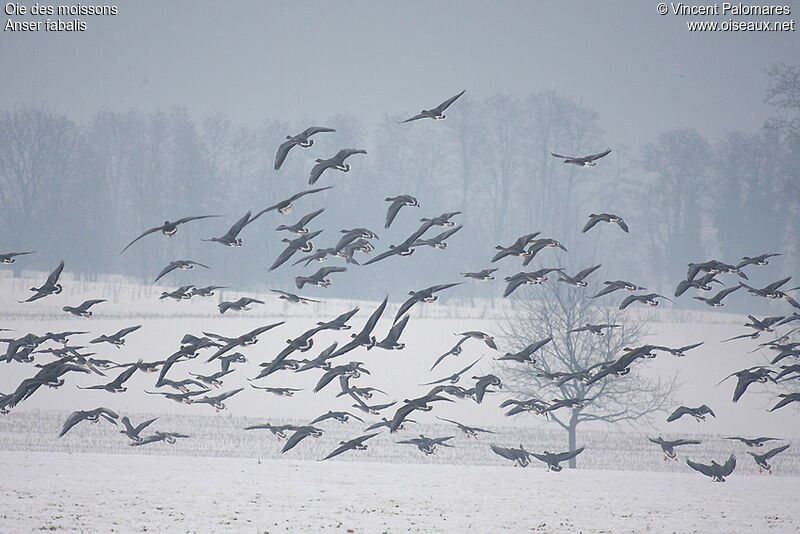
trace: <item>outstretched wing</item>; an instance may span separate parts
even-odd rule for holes
[[[387,212],[385,224],[385,228],[389,228],[391,224],[395,218],[401,208],[405,205],[404,200],[398,199],[393,201],[389,207]]]
[[[582,233],[585,233],[592,228],[599,222],[600,222],[601,218],[594,216],[590,216],[590,217],[588,221],[582,230]]]
[[[147,230],[133,240],[127,245],[125,247],[120,253],[121,254],[125,252],[128,248],[140,239],[152,233],[159,231],[164,227],[160,226],[159,227],[155,227]]]
[[[208,218],[213,218],[222,217],[219,215],[205,215],[203,216],[192,216],[183,218],[176,221],[173,223],[176,225],[182,224],[193,220],[196,220]]]
[[[431,111],[435,111],[441,113],[460,97],[464,94],[465,90],[452,97],[448,99],[443,102]]]
[[[308,184],[312,184],[316,183],[324,171],[332,165],[326,160],[316,164],[315,165],[310,172]]]
[[[787,444],[780,446],[771,450],[767,452],[762,455],[762,458],[766,460],[782,452],[790,447],[790,444]]]
[[[367,335],[372,332],[377,322],[383,313],[387,305],[388,301],[388,295],[373,313],[372,313],[364,327],[360,334]]]
[[[297,143],[293,140],[288,140],[280,145],[276,153],[274,165],[274,170],[278,170],[284,161],[290,149]]]
[[[612,151],[611,149],[607,149],[606,151],[599,153],[587,156],[581,159],[583,159],[587,161],[593,161],[601,158],[607,155]]]
[[[701,473],[706,476],[713,477],[714,475],[712,471],[711,466],[691,461],[688,457],[686,460],[687,465],[693,469]],[[735,464],[735,458],[734,460],[734,466]]]

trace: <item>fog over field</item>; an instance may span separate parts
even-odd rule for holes
[[[25,2],[4,5],[0,87],[0,469],[0,531],[154,531],[365,532],[795,532],[800,526],[795,494],[800,487],[800,65],[794,6],[762,14],[765,7],[743,3],[706,11],[693,4],[626,1],[609,4],[530,2],[203,2],[102,2],[105,15],[90,6]],[[733,30],[754,21],[771,23],[768,31]],[[101,510],[123,501],[127,512],[112,518]]]

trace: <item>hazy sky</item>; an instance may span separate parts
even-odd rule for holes
[[[733,129],[756,130],[772,112],[763,102],[767,81],[764,69],[774,62],[794,63],[800,55],[798,33],[715,32],[689,33],[685,20],[728,20],[730,16],[711,18],[658,15],[655,0],[606,3],[567,1],[440,2],[330,1],[181,2],[118,2],[117,16],[76,17],[87,23],[86,32],[2,32],[0,92],[5,107],[23,103],[44,103],[80,122],[100,110],[169,110],[182,105],[195,117],[221,112],[236,122],[257,123],[270,116],[299,124],[307,120],[319,122],[339,113],[357,114],[369,129],[385,114],[410,114],[435,105],[464,88],[476,99],[503,93],[520,96],[553,90],[597,111],[609,146],[636,146],[671,128],[692,127],[712,137]],[[47,17],[3,17],[7,20],[40,20]],[[794,15],[766,19],[789,21]]]

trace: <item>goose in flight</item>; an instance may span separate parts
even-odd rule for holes
[[[494,337],[490,335],[480,331],[465,331],[467,332],[454,333],[454,335],[463,337],[466,339],[474,339],[479,341],[483,341],[488,347],[497,351],[497,347],[494,341]]]
[[[629,233],[629,227],[621,217],[615,214],[603,213],[601,214],[590,214],[588,221],[582,230],[582,233],[586,233],[598,223],[601,222],[612,223],[616,223],[624,232]]]
[[[530,462],[531,453],[525,450],[522,443],[518,449],[512,448],[501,447],[494,444],[490,444],[491,450],[496,454],[504,458],[514,461],[514,467],[526,467]]]
[[[533,233],[527,234],[520,237],[511,245],[507,247],[500,245],[495,246],[495,250],[499,250],[492,259],[491,262],[493,263],[507,256],[513,255],[516,256],[524,256],[526,253],[525,248],[542,232],[535,232]]]
[[[310,231],[305,225],[326,210],[325,208],[321,208],[313,212],[307,214],[301,218],[298,222],[293,225],[280,225],[274,230],[279,231],[288,231],[297,235],[307,235]]]
[[[351,326],[346,324],[360,309],[356,306],[355,308],[338,316],[331,321],[323,322],[317,322],[317,325],[321,327],[320,330],[328,329],[333,330],[347,330],[351,329]]]
[[[422,384],[420,385],[424,386],[441,384],[447,382],[454,384],[458,382],[463,375],[468,371],[482,359],[482,357],[476,360],[464,368],[457,372],[447,377],[430,382]]]
[[[762,454],[758,454],[750,451],[746,452],[752,457],[759,468],[759,472],[768,471],[771,475],[772,469],[767,460],[784,451],[790,447],[789,443],[781,446],[772,449]]]
[[[121,421],[125,428],[119,432],[125,435],[134,442],[140,442],[144,440],[140,435],[141,431],[158,419],[158,417],[147,420],[134,427],[127,416],[123,416]]]
[[[367,154],[366,150],[362,149],[342,149],[329,159],[316,159],[316,164],[312,169],[309,178],[308,184],[312,185],[318,181],[324,171],[328,169],[333,169],[345,172],[349,172],[352,165],[344,163],[344,160],[355,154]]]
[[[181,286],[172,292],[163,292],[159,298],[161,300],[168,298],[175,300],[185,300],[190,299],[193,295],[192,291],[195,287],[192,285]]]
[[[109,343],[119,348],[126,343],[124,337],[131,333],[136,331],[141,328],[141,324],[136,326],[128,327],[122,329],[111,335],[102,335],[88,342],[92,344],[105,343]]]
[[[430,438],[420,434],[419,438],[413,438],[413,439],[397,441],[398,444],[409,444],[414,445],[427,456],[435,453],[437,446],[448,447],[452,447],[454,446],[445,442],[454,438],[454,436],[450,436],[435,438]]]
[[[429,239],[418,239],[410,246],[414,247],[423,246],[428,246],[433,248],[444,249],[447,247],[447,243],[444,241],[462,229],[464,225],[458,225],[443,232]]]
[[[316,300],[299,296],[295,294],[283,291],[282,290],[270,289],[270,292],[274,293],[279,295],[278,299],[285,300],[290,303],[296,304],[298,303],[302,304],[317,303],[321,301]]]
[[[62,260],[53,272],[52,271],[44,283],[39,287],[33,287],[29,289],[36,293],[23,302],[31,302],[53,294],[59,294],[63,290],[62,285],[57,282],[64,268],[64,261]]]
[[[579,157],[566,156],[550,152],[552,156],[558,158],[562,158],[565,164],[573,164],[582,167],[592,167],[596,166],[595,160],[597,160],[607,155],[611,152],[611,149],[607,149],[606,151],[591,155]]]
[[[278,396],[289,397],[293,397],[295,392],[301,391],[303,390],[299,388],[281,387],[257,386],[253,384],[250,384],[251,388],[267,391],[265,392],[274,394]]]
[[[697,421],[705,420],[705,416],[708,415],[715,417],[714,412],[705,404],[695,408],[691,408],[684,406],[679,407],[667,418],[667,422],[672,422],[686,415],[690,415],[696,418]]]
[[[298,251],[305,252],[310,252],[313,250],[314,246],[311,240],[323,232],[323,230],[318,231],[300,236],[292,240],[287,238],[283,238],[282,241],[289,244],[269,268],[269,272],[274,270],[287,261]]]
[[[125,382],[133,375],[138,368],[136,365],[132,365],[127,369],[119,374],[114,380],[106,384],[97,385],[86,387],[76,386],[77,388],[89,390],[90,389],[107,391],[111,393],[119,393],[124,392],[128,389],[122,385]]]
[[[295,146],[299,146],[302,148],[309,148],[314,145],[314,140],[309,138],[318,133],[336,132],[333,128],[313,126],[294,136],[286,135],[287,141],[283,142],[279,147],[276,154],[274,164],[274,170],[278,171],[291,149]]]
[[[192,287],[191,292],[191,296],[195,296],[206,297],[213,296],[216,289],[224,289],[229,287],[226,286],[211,285],[200,288]]]
[[[703,291],[710,291],[712,288],[711,284],[714,283],[722,284],[722,282],[715,278],[716,274],[710,273],[702,277],[692,280],[682,280],[677,287],[674,296],[677,297],[681,296],[687,290],[692,287],[696,288]]]
[[[241,392],[245,388],[239,388],[214,396],[205,395],[199,399],[195,399],[191,402],[194,404],[208,404],[214,407],[217,412],[224,410],[226,406],[222,401],[223,401]]]
[[[312,275],[307,277],[305,276],[299,276],[295,277],[295,283],[298,289],[302,289],[305,284],[310,284],[325,288],[328,288],[331,284],[331,280],[327,276],[333,273],[345,272],[348,268],[337,266],[322,267]]]
[[[170,262],[158,275],[153,282],[154,283],[170,272],[177,269],[186,270],[190,270],[197,266],[205,268],[210,269],[208,266],[194,261],[188,260],[176,260]]]
[[[339,356],[353,350],[357,347],[362,346],[366,347],[369,351],[377,342],[376,338],[371,334],[377,323],[384,311],[388,302],[388,295],[373,312],[362,329],[358,334],[351,334],[352,340],[345,345],[334,352],[331,356],[331,358]]]
[[[409,291],[410,298],[403,303],[399,309],[395,317],[394,322],[397,322],[401,316],[408,312],[415,304],[421,302],[428,303],[432,303],[438,300],[438,295],[434,295],[434,293],[462,284],[464,282],[460,282],[456,283],[452,283],[436,285],[417,291]]]
[[[669,441],[670,440],[665,440],[659,436],[658,439],[648,438],[650,442],[660,445],[664,454],[664,460],[667,461],[670,459],[677,461],[677,455],[674,450],[674,447],[685,445],[700,444],[702,443],[697,440],[680,439]]]
[[[379,434],[377,433],[372,433],[363,435],[347,441],[340,441],[339,446],[321,460],[327,460],[345,452],[349,450],[367,450],[367,445],[363,442]]]
[[[443,120],[447,117],[443,113],[451,104],[464,94],[465,90],[463,90],[455,96],[449,98],[434,108],[429,110],[424,109],[419,113],[407,119],[400,122],[401,124],[425,118],[430,118],[436,120]]]
[[[228,367],[210,375],[203,375],[190,372],[188,374],[194,377],[203,384],[206,389],[210,389],[210,387],[219,388],[223,385],[221,378],[234,371],[228,362]],[[242,361],[240,358],[244,358],[242,354],[237,352],[231,355],[231,357],[225,356],[221,357],[223,362]]]
[[[579,272],[573,277],[568,275],[562,271],[559,271],[559,278],[558,280],[566,283],[574,287],[587,287],[588,283],[584,279],[593,272],[602,266],[599,264],[594,266],[584,269]]]
[[[473,376],[472,379],[476,380],[475,387],[475,392],[474,396],[475,400],[480,405],[486,393],[495,392],[488,390],[488,386],[494,386],[502,388],[502,382],[496,375],[490,374],[480,376]]]
[[[264,304],[264,301],[249,297],[241,297],[235,301],[223,301],[218,304],[220,314],[224,314],[227,310],[240,311],[245,311],[250,309],[252,304]]]
[[[404,404],[396,410],[389,428],[391,433],[396,432],[409,415],[414,411],[430,411],[434,408],[430,403],[441,401],[454,402],[453,400],[439,395],[433,392],[430,392],[424,396],[412,399],[404,399]]]
[[[536,359],[532,355],[543,346],[552,341],[552,337],[548,337],[530,344],[521,350],[515,353],[507,353],[503,356],[495,359],[499,361],[514,361],[520,363],[525,363],[532,364],[536,363]]]
[[[80,422],[85,420],[94,423],[98,422],[101,417],[111,423],[117,425],[118,414],[104,407],[100,407],[93,410],[82,410],[73,412],[66,420],[63,425],[58,437],[61,438],[71,429]]]
[[[729,459],[724,464],[720,465],[713,459],[709,465],[694,462],[687,458],[686,463],[693,469],[710,478],[715,482],[725,482],[725,477],[730,476],[736,465],[736,460],[734,455],[730,455]]]
[[[622,280],[618,280],[614,281],[606,281],[602,282],[607,286],[598,293],[589,298],[597,298],[611,293],[617,290],[625,289],[631,292],[648,290],[647,288]]]
[[[399,321],[394,324],[385,338],[381,341],[376,343],[375,346],[386,350],[402,350],[405,346],[405,344],[399,342],[399,338],[407,324],[409,319],[408,314]]]
[[[685,357],[687,351],[698,347],[704,344],[704,342],[700,342],[688,345],[677,348],[673,348],[662,346],[656,346],[655,349],[667,352],[677,357]]]
[[[545,276],[553,271],[562,272],[560,268],[545,268],[531,272],[520,272],[505,278],[507,284],[502,297],[508,297],[518,288],[523,285],[536,285],[541,284],[548,280]]]
[[[17,256],[32,254],[37,251],[28,251],[26,252],[18,252],[0,253],[0,264],[12,264],[17,260],[13,259]]]
[[[734,292],[742,287],[741,285],[737,285],[720,291],[712,297],[708,298],[699,296],[692,297],[703,302],[712,307],[721,307],[725,305],[721,302],[725,297]]]
[[[253,219],[254,220],[263,214],[270,211],[275,210],[282,214],[289,214],[292,210],[294,202],[304,196],[330,189],[334,186],[326,186],[324,187],[311,189],[299,192],[290,197],[260,211]]]
[[[178,225],[186,223],[195,220],[210,218],[221,217],[218,215],[204,215],[202,216],[192,216],[179,219],[175,221],[165,221],[163,225],[151,228],[145,231],[129,243],[120,253],[121,254],[125,252],[128,248],[140,239],[152,233],[160,231],[167,237],[172,237],[177,233]]]
[[[146,437],[139,441],[133,441],[128,445],[135,446],[139,446],[157,442],[163,441],[169,444],[175,444],[178,438],[189,438],[189,435],[175,432],[164,432],[158,431],[154,434]]]
[[[240,346],[252,345],[258,342],[258,336],[263,333],[281,325],[284,324],[284,320],[279,322],[266,325],[254,329],[235,338],[226,338],[226,344],[223,346],[207,360],[207,363],[212,361],[220,357],[234,348]]]
[[[432,221],[429,220],[424,222],[419,228],[404,241],[398,245],[390,245],[389,249],[364,263],[365,266],[372,264],[394,255],[406,256],[410,255],[414,252],[413,245],[426,231],[434,225]]]
[[[499,269],[495,268],[490,268],[488,269],[484,269],[480,271],[476,272],[466,272],[461,274],[465,277],[480,281],[490,281],[496,278],[491,274]]]
[[[766,437],[750,438],[741,437],[737,436],[731,436],[729,437],[724,437],[721,439],[732,440],[736,440],[741,442],[748,447],[762,447],[766,442],[776,440],[779,438]]]
[[[468,426],[453,420],[436,416],[437,419],[450,423],[454,425],[461,431],[465,434],[468,439],[471,438],[478,439],[478,434],[482,432],[485,433],[490,433],[494,434],[496,432],[493,431],[477,427]]]
[[[398,196],[385,198],[385,202],[391,202],[386,215],[385,228],[389,228],[401,208],[405,206],[414,207],[419,207],[420,205],[416,198],[407,194],[403,194]]]
[[[313,425],[322,422],[326,420],[331,419],[335,420],[343,424],[348,422],[350,418],[352,418],[361,422],[365,422],[363,419],[349,412],[345,411],[329,411],[319,416],[313,420],[308,424]]]
[[[560,453],[552,453],[546,450],[542,454],[531,453],[532,456],[541,461],[547,464],[547,471],[559,472],[564,468],[558,464],[561,462],[569,460],[575,457],[585,450],[584,446],[578,449]]]
[[[294,428],[294,433],[289,437],[281,450],[282,454],[292,449],[304,439],[310,436],[317,439],[323,435],[323,430],[315,427],[311,425],[302,426]]]
[[[361,376],[361,373],[370,374],[368,370],[363,367],[362,368],[363,362],[352,361],[347,364],[332,367],[322,375],[313,390],[314,394],[318,392],[331,382],[335,377],[348,376],[354,378]]]
[[[219,237],[214,237],[207,239],[202,239],[202,241],[215,242],[231,247],[239,247],[243,245],[243,240],[237,236],[245,226],[251,222],[251,211],[247,211],[246,214],[233,224],[225,234]]]
[[[599,336],[605,336],[603,329],[618,328],[622,325],[612,324],[594,324],[586,323],[585,326],[573,329],[568,332],[573,333],[587,331]]]
[[[800,402],[800,392],[793,393],[782,393],[777,395],[781,399],[771,408],[767,411],[772,412],[785,406],[793,402]]]
[[[453,217],[458,215],[462,213],[461,211],[457,211],[453,212],[447,212],[433,218],[421,218],[420,221],[424,223],[430,223],[435,226],[450,227],[455,226],[456,223],[449,220]]]
[[[671,301],[669,298],[655,293],[649,293],[651,294],[639,295],[631,295],[625,298],[622,302],[619,307],[620,310],[624,310],[626,308],[631,304],[635,302],[640,302],[647,305],[652,306],[657,306],[659,303],[658,298],[662,298],[666,300]]]
[[[774,257],[780,256],[780,253],[766,253],[758,256],[752,257],[745,256],[736,266],[737,269],[740,269],[745,266],[749,265],[753,265],[764,266],[769,264],[769,258]]]
[[[461,344],[462,346],[469,337],[464,337],[458,341],[455,346],[445,353],[438,357],[431,367],[429,371],[432,371],[442,360],[451,355],[458,356],[462,351]]]
[[[568,250],[557,240],[550,238],[542,238],[533,240],[523,255],[523,266],[527,266],[539,252],[545,248],[558,248],[564,251]]]
[[[106,302],[106,299],[90,299],[85,301],[78,306],[74,307],[72,306],[65,306],[61,309],[66,312],[79,317],[83,317],[88,318],[92,316],[92,311],[89,310],[89,308],[99,303]]]

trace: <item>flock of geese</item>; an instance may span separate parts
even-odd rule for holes
[[[381,432],[394,433],[415,422],[413,414],[434,410],[434,407],[467,399],[479,404],[503,387],[501,379],[494,374],[475,375],[470,372],[480,358],[452,374],[436,375],[422,385],[432,387],[426,394],[398,402],[372,403],[374,394],[385,394],[382,390],[354,382],[370,371],[358,360],[346,362],[340,358],[351,353],[375,348],[384,350],[404,350],[401,339],[413,308],[436,301],[441,293],[466,282],[491,282],[498,267],[460,273],[467,280],[444,282],[409,292],[409,297],[399,307],[384,338],[379,340],[374,331],[388,304],[388,296],[371,312],[365,322],[353,324],[358,307],[323,322],[287,341],[273,360],[260,363],[258,374],[247,379],[250,387],[280,396],[293,396],[298,388],[265,386],[265,380],[278,372],[318,372],[314,394],[338,383],[336,397],[349,397],[357,411],[380,420],[370,422],[350,411],[328,411],[303,426],[265,423],[247,427],[245,430],[268,430],[284,443],[280,452],[287,453],[307,437],[322,437],[325,422],[355,420],[367,425],[362,433],[333,447],[324,461],[350,451],[367,449],[367,442]],[[281,320],[231,338],[214,332],[184,335],[174,352],[162,360],[121,363],[81,352],[85,345],[72,344],[72,337],[90,334],[85,330],[1,338],[6,343],[5,361],[35,365],[36,372],[9,393],[0,395],[0,412],[6,413],[44,387],[59,388],[74,374],[104,377],[99,384],[76,387],[114,393],[126,392],[126,383],[137,372],[150,372],[158,376],[152,390],[144,390],[178,403],[207,404],[219,411],[225,409],[224,401],[240,393],[244,386],[213,394],[246,358],[241,351],[284,323]],[[323,230],[313,231],[308,227],[326,208],[315,209],[293,224],[283,223],[275,229],[292,237],[284,237],[285,248],[268,268],[271,272],[293,260],[292,267],[339,258],[359,269],[395,256],[411,256],[420,247],[446,249],[447,241],[463,228],[452,220],[462,212],[456,210],[418,220],[421,224],[403,240],[361,262],[356,257],[371,255],[377,234],[366,228],[342,229],[336,243],[329,248],[314,247]],[[714,284],[725,285],[717,276],[732,274],[741,279],[710,297],[693,297],[713,307],[721,307],[728,294],[744,289],[756,297],[784,300],[795,309],[800,307],[789,293],[799,288],[781,289],[790,280],[786,278],[758,288],[745,283],[749,279],[742,269],[766,264],[779,253],[744,258],[735,265],[714,260],[689,264],[687,277],[678,284],[673,298],[678,298],[690,289],[711,292]],[[625,349],[617,358],[584,370],[539,374],[560,384],[572,379],[590,383],[626,375],[634,364],[662,352],[680,357],[703,342],[682,347],[644,345]],[[58,437],[62,437],[81,422],[108,421],[119,429],[133,447],[162,441],[172,443],[189,435],[169,431],[146,432],[158,418],[136,422],[105,407],[75,411],[65,421]],[[756,366],[732,374],[737,379],[733,401],[737,402],[751,384],[800,379],[800,342],[789,342],[785,335],[759,345],[776,353],[771,366],[790,358],[795,363],[778,367]],[[572,275],[559,267],[523,270],[505,278],[502,295],[508,297],[525,286],[547,283],[548,276],[583,291],[588,280],[602,266],[595,264]],[[245,245],[240,233],[270,211],[290,214],[296,202],[334,187],[317,187],[301,191],[253,214],[249,210],[220,236],[203,240],[235,248]],[[525,268],[542,251],[549,248],[567,252],[563,243],[535,232],[523,235],[507,246],[498,245],[488,264],[516,257]],[[487,449],[523,468],[536,458],[552,471],[561,471],[561,464],[583,452],[585,448],[555,453],[527,451],[522,444],[518,448],[491,443]],[[533,413],[545,416],[560,409],[579,409],[591,400],[567,399],[506,399],[498,405],[507,415]],[[656,306],[661,299],[672,299],[625,280],[605,281],[592,299],[617,295],[617,290],[628,294],[618,302],[621,311],[637,303]],[[364,149],[344,148],[329,158],[316,160],[307,181],[313,187],[328,171],[350,172],[352,155],[366,154]],[[295,147],[311,149],[314,135],[336,131],[327,127],[312,127],[289,137],[278,147],[273,167],[277,172]],[[433,361],[429,373],[460,354],[465,343],[482,343],[491,350],[499,351],[493,336],[474,330],[455,334],[459,338],[451,349]],[[800,313],[762,319],[750,315],[746,333],[725,341],[752,339],[800,319]],[[171,238],[182,225],[220,217],[219,215],[190,215],[149,228],[126,244],[120,255],[148,236],[159,233]],[[299,292],[310,285],[329,287],[331,278],[353,267],[326,265],[310,275],[299,275],[293,278]],[[553,340],[547,337],[515,352],[506,352],[495,360],[536,368],[538,350]],[[396,194],[385,198],[388,205],[383,228],[388,229],[409,207],[421,207],[412,194]],[[336,341],[314,358],[291,358],[314,347],[314,336],[323,331],[353,331],[343,344]],[[63,260],[22,304],[59,294],[64,290],[58,280],[64,269]],[[214,291],[226,286],[183,286],[161,294],[160,299],[186,300],[214,296]],[[398,444],[412,445],[428,456],[439,447],[454,447],[451,441],[456,436],[425,436],[397,441]],[[732,455],[722,465],[714,461],[707,465],[687,459],[688,466],[720,482],[736,467],[735,457]],[[122,348],[127,336],[142,328],[141,324],[97,336],[84,343]],[[621,216],[610,213],[590,214],[582,230],[583,234],[603,223],[615,225],[627,234],[631,230]],[[430,109],[402,121],[403,124],[421,119],[445,120],[444,111],[465,93],[463,91]],[[264,301],[254,297],[218,302],[220,314],[245,311]],[[688,415],[700,421],[715,414],[706,404],[696,408],[680,406],[667,419],[670,422]],[[611,149],[587,156],[551,155],[577,167],[594,167]],[[677,459],[675,448],[700,443],[689,439],[666,440],[660,437],[649,440],[663,448],[664,459]],[[155,283],[176,270],[210,267],[192,260],[174,259],[153,278]],[[220,366],[213,373],[177,372],[203,352],[207,363]],[[473,440],[494,432],[436,416]],[[91,299],[62,311],[80,317],[90,317],[103,299]],[[767,461],[790,446],[783,444],[763,454],[748,451],[760,469],[772,472]],[[574,334],[602,336],[617,324],[587,324],[570,332]],[[295,305],[319,301],[280,289],[270,289],[277,297]],[[776,438],[730,436],[753,450]],[[781,393],[770,412],[800,400],[800,393]],[[33,251],[0,253],[0,263],[9,264]],[[56,359],[43,364],[39,361],[44,353]],[[105,373],[118,372],[109,382]]]

